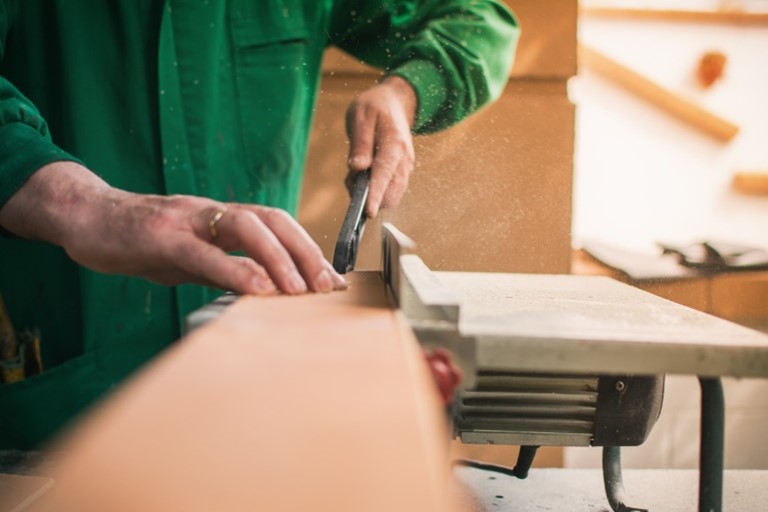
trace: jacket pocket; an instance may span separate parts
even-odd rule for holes
[[[104,392],[106,386],[98,365],[95,354],[91,352],[75,358],[48,370],[19,382],[0,385],[0,449],[19,449],[28,450],[36,448],[70,421],[75,414],[82,411],[99,396]]]
[[[310,110],[308,103],[310,99],[309,33],[301,23],[291,25],[266,23],[262,18],[231,19],[234,56],[237,104],[242,136],[243,151],[247,172],[260,183],[284,179],[300,162],[296,161],[302,150],[299,146],[304,139],[296,132],[306,125],[306,118]]]

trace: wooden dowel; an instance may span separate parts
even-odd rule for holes
[[[738,126],[708,111],[700,106],[673,92],[595,50],[580,44],[579,49],[580,62],[601,75],[612,80],[638,96],[650,102],[690,125],[724,142],[730,141],[740,131]]]
[[[749,12],[733,10],[702,11],[696,10],[661,9],[627,8],[605,7],[583,7],[579,10],[582,15],[598,17],[617,17],[633,19],[653,19],[686,22],[702,22],[761,25],[768,24],[768,12]]]
[[[743,193],[753,195],[768,195],[768,170],[764,170],[762,171],[739,171],[734,174],[733,185],[735,189]]]

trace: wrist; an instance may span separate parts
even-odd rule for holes
[[[414,87],[405,79],[397,75],[389,75],[382,80],[381,84],[390,88],[396,96],[403,107],[410,129],[414,126],[418,104],[417,96]]]
[[[114,190],[97,176],[81,165],[70,161],[58,161],[46,165],[33,174],[25,183],[6,203],[0,210],[0,225],[10,232],[22,238],[45,241],[66,248],[68,242],[80,229],[92,215],[97,203]]]

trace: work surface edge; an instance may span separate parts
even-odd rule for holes
[[[768,335],[675,303],[607,277],[593,276],[444,272],[433,272],[448,291],[458,297],[460,305],[459,330],[466,337],[477,341],[477,363],[479,368],[511,371],[624,373],[647,374],[669,373],[713,376],[768,377]]]

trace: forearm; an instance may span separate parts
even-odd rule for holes
[[[443,129],[453,125],[498,97],[507,81],[514,54],[519,30],[516,21],[509,11],[498,2],[487,1],[481,2],[445,1],[433,9],[434,18],[395,55],[395,64],[391,72],[403,77],[415,85],[419,101],[419,106],[414,132],[427,133]]]
[[[107,198],[116,198],[125,193],[112,188],[96,175],[81,165],[74,162],[60,161],[46,165],[32,175],[26,182],[0,209],[0,225],[9,232],[21,238],[39,240],[66,247],[69,241],[85,223],[86,210],[92,210],[97,202],[101,203]]]
[[[387,73],[401,76],[413,85],[419,100],[414,132],[421,133],[435,131],[446,127],[460,120],[498,96],[507,80],[519,32],[516,19],[502,3],[494,0],[421,0],[414,3],[411,12],[401,13],[394,7],[371,3],[367,13],[363,8],[351,10],[357,14],[350,18],[341,7],[337,12],[339,20],[336,27],[353,26],[352,30],[340,28],[332,30],[332,42],[369,63],[386,69]],[[378,31],[371,26],[387,27]],[[365,20],[377,20],[372,24]]]
[[[390,88],[393,94],[401,105],[405,113],[406,119],[410,128],[414,126],[418,104],[417,96],[412,84],[402,77],[397,75],[389,75],[382,80],[381,84]]]

